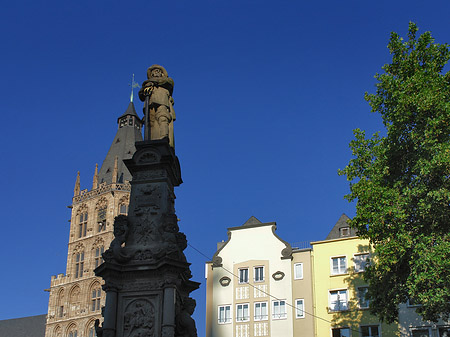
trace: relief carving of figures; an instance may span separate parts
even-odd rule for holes
[[[183,302],[181,306],[177,310],[178,312],[176,316],[176,322],[175,337],[197,337],[197,331],[194,319],[191,317],[195,310],[196,302],[193,298],[187,297]]]
[[[157,212],[160,208],[161,193],[158,185],[147,184],[149,185],[145,185],[138,190],[137,193],[138,196],[136,198],[137,206],[135,209],[135,213],[138,217],[145,213],[145,209],[150,209],[150,214],[157,214]]]
[[[150,127],[151,133],[151,139],[160,139],[168,137],[171,146],[174,147],[173,126],[173,122],[176,118],[174,108],[173,109],[174,101],[172,97],[174,84],[173,79],[169,78],[167,71],[161,66],[157,65],[153,65],[147,69],[147,80],[143,82],[142,87],[139,92],[139,97],[143,102],[148,95],[148,107],[144,107],[144,115],[147,108],[150,115],[145,117],[146,122],[145,127]]]
[[[154,335],[155,311],[153,305],[149,302],[145,300],[134,300],[128,305],[124,314],[124,337],[150,337]]]

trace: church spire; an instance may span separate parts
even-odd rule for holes
[[[78,170],[77,175],[74,191],[74,196],[76,196],[80,194],[80,173]]]
[[[135,142],[143,140],[141,131],[142,129],[142,123],[141,119],[136,112],[133,102],[130,102],[125,112],[117,119],[118,125],[118,129],[113,141],[100,169],[98,175],[98,184],[105,183],[124,183],[131,180],[131,175],[123,162],[124,159],[130,159],[136,150],[135,147]],[[133,99],[131,95],[129,99]]]
[[[95,169],[93,180],[93,184],[92,189],[94,189],[98,188],[98,165],[96,162]]]

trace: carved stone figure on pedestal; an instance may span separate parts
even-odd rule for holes
[[[143,82],[142,86],[139,92],[140,99],[145,102],[144,111],[145,117],[145,127],[150,129],[150,139],[160,139],[168,137],[172,147],[174,147],[173,120],[174,122],[176,118],[174,108],[173,109],[174,101],[172,97],[174,84],[173,80],[169,77],[167,71],[161,66],[157,65],[153,65],[147,69],[147,80]]]
[[[104,263],[94,270],[96,274],[105,280],[103,287],[106,293],[106,300],[103,326],[96,329],[104,337],[197,337],[195,323],[191,316],[195,308],[195,301],[190,297],[190,293],[199,288],[199,283],[190,280],[192,276],[184,251],[187,246],[186,236],[180,231],[175,210],[175,197],[174,188],[182,183],[180,165],[173,146],[173,130],[171,126],[175,117],[172,98],[173,82],[163,67],[155,65],[147,69],[148,80],[144,82],[140,95],[141,99],[145,100],[146,122],[146,137],[144,141],[135,143],[136,151],[132,158],[123,161],[132,175],[129,210],[127,215],[117,216],[114,221],[114,238],[108,250],[103,253]]]

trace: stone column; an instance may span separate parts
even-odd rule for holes
[[[176,289],[173,287],[166,287],[164,290],[163,316],[162,329],[162,337],[173,337],[175,329],[175,299]]]

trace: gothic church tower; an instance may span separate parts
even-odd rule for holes
[[[79,172],[76,180],[72,205],[68,250],[66,273],[52,276],[45,336],[50,337],[95,337],[94,321],[101,318],[101,308],[105,303],[105,295],[101,289],[102,282],[101,278],[95,276],[93,270],[103,262],[102,254],[109,246],[113,238],[113,226],[114,218],[120,214],[127,214],[129,201],[131,175],[122,160],[131,158],[135,151],[135,141],[142,141],[142,122],[136,113],[132,98],[129,106],[123,115],[118,118],[118,130],[99,172],[96,164],[93,180],[92,189],[81,190]]]

